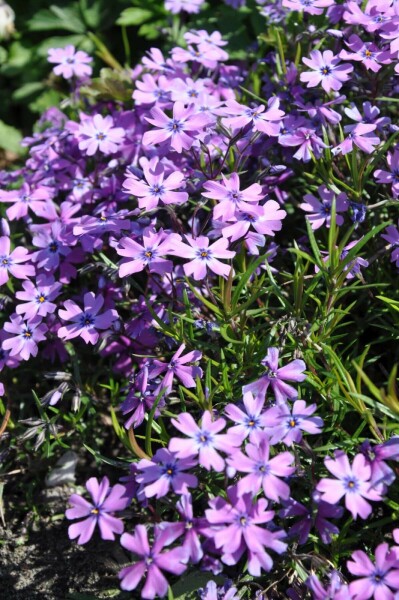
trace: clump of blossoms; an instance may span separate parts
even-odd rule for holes
[[[35,373],[35,386],[43,388],[40,419],[24,419],[21,441],[53,449],[65,443],[80,444],[95,418],[115,433],[118,461],[97,428],[90,438],[101,446],[95,456],[107,463],[107,476],[88,478],[85,492],[72,494],[67,512],[69,538],[82,545],[97,537],[122,545],[127,560],[119,572],[120,588],[150,599],[179,593],[178,581],[193,582],[197,572],[205,573],[201,599],[276,598],[394,599],[399,593],[398,532],[391,527],[399,501],[396,482],[399,454],[394,329],[398,303],[393,296],[399,263],[397,213],[399,155],[394,103],[398,88],[399,25],[396,4],[377,0],[339,4],[331,0],[257,1],[256,19],[264,19],[265,34],[242,61],[235,61],[221,32],[191,27],[202,1],[166,1],[176,26],[183,12],[182,43],[166,51],[151,47],[125,80],[131,101],[98,96],[99,81],[89,90],[93,59],[73,46],[48,50],[55,74],[72,82],[75,103],[46,111],[36,132],[22,143],[28,150],[25,165],[0,173],[0,271],[2,327],[0,331],[0,392],[21,387],[23,373]],[[385,336],[371,341],[360,320],[380,306],[373,327]],[[243,1],[225,3],[244,16],[251,10]],[[45,383],[36,378],[44,370]]]

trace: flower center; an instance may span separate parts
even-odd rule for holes
[[[97,140],[102,141],[106,139],[106,135],[104,133],[100,132],[98,132],[95,137],[96,137]]]
[[[331,72],[331,68],[326,66],[325,66],[321,68],[321,74],[325,76],[329,75]]]
[[[37,301],[38,303],[42,303],[45,302],[46,298],[45,295],[41,294],[37,296]]]
[[[58,243],[55,241],[53,241],[53,242],[49,244],[49,251],[52,253],[56,253],[58,249]]]
[[[27,327],[22,333],[22,336],[26,339],[31,339],[32,337],[32,331],[31,329]]]

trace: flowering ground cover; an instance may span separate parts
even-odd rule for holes
[[[202,1],[165,2],[165,40],[147,50],[137,64],[120,65],[102,44],[99,54],[114,66],[99,70],[92,56],[72,44],[48,49],[48,66],[65,91],[63,100],[43,113],[32,134],[24,138],[25,160],[0,172],[1,396],[0,519],[28,509],[37,528],[42,516],[35,500],[45,485],[69,490],[62,511],[65,541],[83,551],[99,541],[119,563],[110,594],[117,597],[219,600],[247,599],[392,600],[399,597],[399,538],[398,517],[399,404],[397,384],[399,150],[398,141],[399,11],[396,1],[285,0],[272,2],[227,2],[227,8],[261,23],[262,32],[243,56],[229,53],[229,40],[210,16],[201,22]]]

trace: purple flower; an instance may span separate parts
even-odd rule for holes
[[[379,491],[373,487],[371,480],[371,469],[362,454],[356,454],[351,467],[348,457],[341,451],[335,451],[335,458],[327,457],[324,462],[326,467],[337,479],[326,478],[321,480],[318,484],[316,489],[322,494],[322,499],[331,504],[337,504],[341,498],[345,495],[345,506],[351,512],[354,519],[359,515],[362,519],[366,519],[372,513],[372,508],[366,499],[374,501],[381,501],[382,499]]]
[[[394,198],[399,198],[399,150],[394,150],[394,153],[388,152],[387,155],[387,163],[390,171],[386,171],[381,169],[377,169],[374,174],[374,176],[377,180],[378,183],[391,184],[392,194]]]
[[[307,163],[311,158],[311,151],[315,156],[316,158],[320,158],[322,153],[321,150],[328,147],[316,134],[316,130],[305,127],[298,127],[294,133],[287,133],[279,136],[279,144],[285,147],[300,146],[293,156],[298,160],[302,160]]]
[[[10,238],[6,236],[2,236],[0,239],[0,286],[6,283],[9,278],[9,273],[13,276],[19,279],[26,279],[35,275],[35,267],[30,264],[21,264],[31,259],[31,257],[26,248],[19,246],[10,253],[11,245]]]
[[[194,142],[194,138],[185,132],[201,131],[209,122],[209,118],[204,113],[195,114],[194,110],[192,106],[186,108],[182,102],[175,102],[173,106],[173,117],[168,117],[160,108],[156,107],[152,108],[150,112],[151,118],[145,117],[148,122],[159,129],[146,132],[143,137],[143,146],[149,146],[167,141],[169,141],[172,148],[181,154],[183,149],[187,150],[190,149]]]
[[[345,126],[345,132],[349,132],[347,137],[338,145],[332,149],[332,154],[336,155],[340,153],[344,155],[352,151],[354,145],[361,149],[363,151],[369,154],[373,152],[376,146],[380,143],[380,139],[376,136],[369,134],[376,129],[376,125],[372,124],[358,123],[359,124]]]
[[[0,191],[0,200],[3,202],[12,203],[12,206],[7,209],[6,212],[7,216],[10,221],[22,218],[28,216],[28,208],[32,211],[34,215],[44,217],[46,216],[46,210],[48,207],[48,200],[52,197],[53,191],[49,188],[42,186],[33,189],[25,182],[20,189],[8,191]]]
[[[48,61],[51,63],[56,63],[57,65],[53,70],[56,75],[69,79],[74,76],[80,78],[89,77],[92,73],[92,68],[88,65],[93,59],[83,51],[76,51],[74,45],[68,45],[63,48],[50,48],[48,51]]]
[[[234,100],[227,100],[225,110],[228,115],[234,115],[222,119],[222,124],[234,130],[240,129],[250,124],[252,125],[252,131],[258,131],[266,134],[270,136],[278,136],[281,125],[281,121],[285,114],[279,107],[280,100],[276,97],[272,97],[268,102],[267,111],[265,105],[258,105],[251,108],[240,104]]]
[[[80,308],[76,303],[71,300],[67,300],[64,304],[65,310],[60,309],[58,313],[61,319],[65,321],[72,321],[71,324],[61,327],[58,331],[58,337],[65,340],[68,340],[78,336],[82,337],[86,343],[96,344],[99,337],[98,329],[103,330],[108,329],[118,317],[117,312],[113,309],[107,309],[103,314],[98,314],[104,303],[104,298],[100,295],[96,297],[93,292],[89,292],[84,295],[84,309]]]
[[[79,140],[79,149],[86,152],[88,156],[94,155],[98,150],[104,154],[108,155],[117,152],[125,137],[125,132],[123,128],[119,127],[114,127],[114,122],[112,116],[108,115],[104,117],[96,113],[93,117],[85,118],[79,126],[77,133]]]
[[[221,238],[209,246],[209,238],[205,236],[200,236],[195,238],[188,234],[184,236],[189,244],[186,244],[176,238],[173,242],[173,249],[169,251],[169,254],[191,260],[183,266],[184,271],[187,276],[192,275],[195,280],[200,280],[206,277],[208,268],[213,272],[226,278],[228,277],[231,270],[231,266],[221,262],[218,258],[229,259],[234,257],[236,253],[232,251],[228,250],[229,243],[227,239]]]
[[[169,363],[164,363],[158,360],[154,360],[149,373],[149,378],[153,379],[166,370],[166,374],[165,376],[159,385],[158,389],[167,388],[168,393],[172,387],[173,377],[176,376],[186,388],[195,387],[195,378],[202,377],[202,368],[195,366],[187,366],[187,363],[197,361],[201,359],[202,353],[196,350],[190,352],[183,356],[181,355],[185,348],[185,344],[181,344],[178,349],[172,357]]]
[[[203,184],[206,191],[202,193],[203,196],[219,202],[213,209],[213,218],[226,221],[234,217],[236,210],[247,211],[254,203],[258,204],[264,197],[264,194],[260,185],[256,183],[243,190],[240,189],[240,181],[238,173],[233,172],[228,179],[222,174],[222,182],[208,181]]]
[[[149,498],[153,496],[159,498],[166,495],[172,486],[174,492],[178,494],[184,494],[188,492],[188,487],[197,487],[198,481],[196,476],[184,472],[196,465],[196,461],[191,459],[179,459],[171,452],[165,448],[160,448],[155,454],[151,460],[145,459],[140,460],[137,466],[139,472],[136,477],[136,481],[141,485],[141,489],[144,493],[145,497]]]
[[[159,161],[158,157],[153,157],[150,161],[144,160],[141,161],[145,177],[145,181],[139,179],[128,171],[127,178],[123,184],[125,190],[138,198],[139,208],[149,211],[157,207],[160,201],[163,205],[172,204],[182,204],[188,201],[188,193],[173,191],[184,186],[184,174],[178,171],[175,171],[165,178],[165,170],[163,166]]]
[[[289,381],[301,382],[305,380],[306,376],[303,372],[306,368],[304,361],[297,359],[280,368],[278,366],[279,350],[276,348],[269,348],[266,356],[262,359],[261,363],[265,368],[265,373],[257,380],[247,385],[243,386],[243,393],[249,391],[258,396],[264,399],[269,385],[271,386],[277,402],[281,403],[288,399],[293,399],[298,397],[297,391],[293,387],[284,382]]]
[[[230,241],[233,242],[242,237],[246,236],[251,226],[260,234],[274,236],[275,232],[282,230],[282,221],[286,216],[286,211],[281,209],[279,204],[273,200],[269,200],[262,206],[252,206],[248,208],[246,212],[240,210],[236,210],[233,217],[228,220],[234,223],[223,227],[222,233],[223,237],[230,238]]]
[[[393,225],[391,225],[386,228],[385,233],[380,236],[387,241],[391,246],[393,250],[391,254],[391,261],[396,263],[396,267],[399,267],[399,232],[398,228]]]
[[[394,600],[395,595],[394,592],[399,590],[399,561],[394,552],[392,552],[387,543],[383,543],[377,546],[375,553],[375,565],[370,559],[363,550],[356,550],[352,555],[351,560],[347,561],[347,568],[351,574],[361,577],[349,583],[349,588],[350,592],[354,600],[367,600],[372,597],[376,600]]]
[[[119,255],[125,257],[120,264],[119,269],[119,276],[124,277],[142,271],[148,266],[150,272],[155,273],[164,274],[172,271],[173,265],[171,261],[164,258],[162,256],[171,252],[177,238],[179,234],[166,234],[161,228],[157,233],[152,227],[147,227],[143,232],[143,245],[141,245],[129,237],[124,237],[120,240],[116,250]]]
[[[367,267],[369,264],[367,260],[360,257],[356,257],[345,266],[344,270],[347,279],[352,279],[358,276],[361,276],[361,267]],[[356,246],[359,240],[354,240],[345,246],[341,253],[340,257],[340,261],[344,261],[348,254],[351,249]]]
[[[165,6],[166,10],[168,10],[173,14],[177,14],[183,11],[189,13],[194,14],[199,12],[204,1],[205,0],[165,0]]]
[[[251,443],[247,444],[245,449],[246,455],[240,451],[235,452],[231,457],[227,459],[227,464],[240,472],[250,473],[238,481],[237,488],[239,497],[240,496],[250,491],[255,497],[262,488],[266,497],[277,502],[281,499],[288,499],[290,492],[289,486],[279,478],[288,477],[295,471],[295,467],[291,466],[295,459],[294,455],[288,452],[284,452],[276,455],[270,458],[270,447],[267,438],[259,438],[256,444]]]
[[[390,57],[390,52],[380,50],[377,45],[371,42],[364,42],[356,35],[351,35],[348,42],[345,42],[352,52],[342,49],[339,55],[343,60],[353,60],[362,62],[367,70],[370,70],[376,73],[380,70],[383,64],[388,64],[391,62]]]
[[[10,350],[10,356],[19,356],[24,360],[28,360],[31,355],[36,356],[38,352],[37,342],[45,340],[46,338],[45,334],[48,330],[47,326],[42,323],[42,319],[39,315],[25,322],[20,315],[12,315],[9,322],[4,323],[4,330],[9,333],[14,335],[9,337],[3,341],[2,346],[5,350]]]
[[[336,213],[347,210],[348,206],[347,196],[344,192],[337,195],[332,191],[328,189],[324,184],[318,188],[318,193],[321,199],[321,201],[316,198],[313,194],[307,194],[303,197],[306,202],[300,204],[300,208],[311,214],[306,216],[311,224],[313,231],[319,228],[325,223],[327,227],[330,227],[332,205],[334,197],[336,198]],[[342,216],[337,213],[336,220],[336,224],[340,226],[344,221]]]
[[[124,526],[121,520],[112,516],[112,512],[123,510],[127,504],[126,489],[123,485],[117,484],[111,488],[107,477],[105,477],[99,482],[94,476],[86,482],[86,488],[92,498],[92,502],[88,501],[79,495],[73,493],[68,502],[73,506],[66,511],[66,517],[69,519],[85,519],[69,526],[68,531],[70,539],[74,539],[78,537],[78,544],[85,544],[91,539],[96,525],[98,525],[102,539],[109,540],[115,540],[115,533],[120,534],[123,532]]]
[[[334,0],[282,0],[282,6],[296,11],[302,11],[314,15],[320,15],[323,13],[323,9],[334,5]]]
[[[188,556],[187,551],[183,548],[175,548],[165,552],[161,552],[164,547],[170,543],[170,537],[168,531],[156,527],[153,545],[149,546],[147,530],[144,525],[137,525],[133,534],[123,533],[120,541],[122,546],[142,559],[132,565],[121,570],[119,574],[122,589],[129,591],[136,589],[142,577],[147,573],[147,578],[141,593],[141,598],[152,600],[157,596],[163,597],[168,593],[168,582],[161,571],[166,571],[180,576],[187,568]]]
[[[160,528],[168,531],[174,540],[184,534],[184,538],[182,547],[187,551],[189,560],[194,563],[198,563],[204,555],[201,542],[199,538],[199,534],[203,526],[207,525],[206,519],[202,517],[196,519],[193,515],[192,499],[191,494],[187,493],[182,495],[176,505],[176,508],[182,520],[175,522],[164,522],[160,524]]]
[[[264,399],[259,396],[254,399],[254,398],[251,392],[246,392],[243,396],[243,410],[234,404],[228,404],[224,410],[224,412],[236,425],[228,429],[230,432],[241,436],[243,441],[249,436],[250,441],[255,444],[259,438],[259,434],[266,423],[262,414],[262,412],[264,405]]]
[[[349,80],[350,74],[353,70],[353,66],[347,63],[339,64],[341,60],[339,56],[334,56],[332,51],[328,50],[321,52],[318,50],[313,50],[310,54],[310,59],[306,57],[302,59],[305,64],[313,70],[304,72],[300,76],[300,80],[307,83],[307,87],[314,87],[321,83],[323,88],[327,93],[332,90],[337,91],[342,87],[343,83]]]
[[[52,301],[59,296],[62,284],[54,281],[54,277],[40,274],[37,279],[35,284],[29,280],[22,283],[24,290],[16,293],[16,298],[26,301],[16,306],[16,313],[24,315],[26,319],[31,319],[37,315],[44,317],[48,314],[54,312],[57,306]]]
[[[317,416],[313,417],[311,416],[317,409],[316,403],[308,406],[303,400],[296,400],[291,409],[285,402],[279,405],[268,409],[264,414],[267,425],[264,430],[269,437],[272,444],[282,441],[287,445],[291,446],[294,443],[299,443],[302,439],[302,431],[312,434],[319,434],[323,425],[323,420]]]
[[[352,594],[350,593],[349,586],[343,582],[340,574],[336,571],[332,571],[330,578],[330,583],[326,589],[319,580],[316,575],[312,575],[307,579],[306,584],[310,589],[312,591],[314,600],[353,600]]]
[[[223,418],[219,418],[213,421],[211,413],[207,410],[203,415],[201,425],[199,427],[191,415],[187,413],[180,414],[177,419],[172,419],[173,425],[182,433],[188,436],[189,440],[175,437],[171,439],[168,446],[170,451],[176,454],[177,458],[190,458],[198,456],[198,463],[208,470],[214,469],[219,472],[223,470],[225,465],[225,461],[217,451],[220,450],[229,454],[242,443],[242,436],[230,433],[224,434],[218,433],[224,428],[226,423]]]
[[[274,563],[265,548],[271,549],[280,554],[284,552],[287,545],[280,540],[287,534],[282,530],[270,531],[261,525],[271,522],[275,512],[267,509],[268,503],[264,498],[254,501],[250,492],[239,497],[235,487],[230,487],[227,491],[228,502],[219,496],[209,502],[211,508],[206,510],[205,514],[210,526],[205,532],[207,536],[212,538],[216,547],[223,553],[222,561],[229,565],[236,564],[246,550],[248,551],[248,572],[254,576],[259,576],[262,570],[269,571]]]

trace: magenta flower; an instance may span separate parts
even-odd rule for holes
[[[318,188],[318,193],[320,197],[321,201],[316,198],[313,194],[307,194],[303,197],[306,202],[300,204],[300,208],[310,214],[306,216],[311,224],[313,231],[319,228],[325,223],[326,227],[330,227],[331,219],[331,210],[334,197],[335,197],[336,213],[336,224],[340,226],[344,221],[342,216],[337,213],[347,210],[348,204],[347,196],[344,192],[337,195],[332,191],[328,189],[324,184]]]
[[[107,540],[115,540],[115,533],[122,534],[124,527],[122,520],[113,516],[113,512],[122,510],[127,507],[128,500],[126,496],[126,489],[124,485],[117,484],[111,488],[107,477],[105,477],[99,482],[94,476],[86,482],[86,488],[92,498],[92,502],[88,501],[79,495],[74,494],[68,499],[73,508],[68,508],[65,514],[68,519],[79,519],[84,518],[84,520],[70,525],[68,529],[69,538],[72,539],[78,538],[78,544],[85,544],[90,540],[94,532],[96,525],[98,525],[102,539]]]
[[[14,277],[21,279],[26,279],[35,275],[35,267],[30,264],[23,264],[31,258],[26,248],[19,246],[10,252],[11,245],[10,238],[6,236],[2,236],[0,239],[0,286],[6,283],[9,278],[9,273]]]
[[[287,546],[281,539],[287,534],[282,530],[270,531],[261,525],[270,523],[274,516],[274,511],[267,510],[268,503],[264,498],[254,501],[251,493],[238,496],[235,486],[227,489],[228,502],[219,496],[209,502],[211,508],[206,510],[205,514],[210,526],[204,533],[213,539],[216,548],[220,548],[222,553],[222,561],[229,565],[236,564],[246,550],[248,551],[248,572],[254,576],[259,576],[262,569],[268,571],[272,568],[273,562],[266,549],[271,549],[280,554],[286,550]]]
[[[167,234],[161,229],[157,232],[148,226],[143,232],[143,245],[141,245],[129,237],[124,237],[120,240],[116,250],[119,255],[125,257],[120,264],[119,269],[119,276],[124,277],[142,271],[148,266],[150,272],[162,274],[172,271],[173,265],[171,261],[163,258],[164,254],[171,253],[177,238],[179,238],[178,234]]]
[[[160,448],[151,459],[141,459],[137,465],[138,473],[136,476],[137,483],[141,484],[141,489],[144,493],[145,497],[149,498],[154,496],[157,498],[167,495],[171,487],[176,494],[184,494],[188,492],[188,487],[197,487],[198,483],[197,477],[189,473],[183,472],[196,466],[196,461],[189,458],[183,459],[179,459],[171,452],[165,448]]]
[[[255,497],[262,488],[266,497],[277,502],[281,499],[288,500],[290,493],[290,488],[281,478],[290,476],[295,471],[295,467],[291,466],[295,459],[294,455],[288,452],[284,452],[276,455],[270,458],[270,447],[267,438],[258,438],[257,444],[250,443],[246,445],[245,450],[246,454],[240,451],[235,452],[232,456],[227,459],[227,464],[241,473],[247,473],[249,474],[239,480],[237,486],[238,495],[241,496],[249,491]]]
[[[54,281],[54,277],[43,274],[39,274],[35,284],[29,280],[22,283],[24,290],[16,293],[16,298],[26,301],[16,306],[16,313],[24,315],[26,319],[31,319],[37,315],[44,317],[48,314],[55,312],[56,306],[52,301],[59,296],[62,284]]]
[[[89,292],[84,295],[84,309],[80,308],[74,301],[68,300],[64,302],[65,309],[60,309],[58,313],[61,319],[65,321],[72,321],[71,324],[61,327],[57,332],[59,339],[68,340],[80,336],[87,343],[96,344],[99,337],[98,329],[103,330],[108,329],[118,317],[117,312],[113,309],[107,309],[103,314],[98,314],[104,303],[104,297],[100,295],[96,297],[93,292]]]
[[[363,550],[356,550],[352,555],[351,560],[347,561],[347,567],[350,573],[360,578],[350,582],[349,587],[350,592],[354,600],[367,600],[370,598],[377,600],[394,600],[397,596],[393,593],[399,591],[399,561],[394,552],[393,553],[387,543],[383,543],[377,546],[375,553],[375,565],[370,559]]]
[[[228,179],[222,173],[222,182],[211,181],[207,181],[204,185],[206,192],[201,193],[204,197],[219,201],[213,211],[213,218],[225,221],[233,218],[236,210],[240,210],[244,212],[254,204],[258,204],[263,199],[265,194],[262,191],[262,187],[258,184],[253,184],[244,190],[240,190],[240,181],[238,173],[233,172]]]
[[[76,51],[74,45],[68,45],[63,48],[50,48],[48,51],[48,62],[57,64],[53,70],[56,75],[69,79],[74,76],[81,79],[81,78],[88,77],[92,74],[92,68],[88,65],[93,60],[85,51]]]
[[[112,116],[108,115],[104,117],[100,114],[96,114],[91,118],[85,118],[79,126],[77,133],[79,140],[79,149],[86,152],[88,156],[94,155],[98,150],[104,154],[112,154],[118,151],[120,146],[124,140],[125,132],[123,128],[119,127],[114,127],[114,122]]]
[[[188,234],[185,237],[189,245],[177,240],[173,241],[173,249],[169,251],[169,254],[191,260],[183,265],[184,272],[187,276],[192,275],[195,280],[200,280],[206,277],[208,268],[213,272],[226,278],[228,277],[231,270],[231,266],[221,262],[218,258],[229,259],[234,257],[236,253],[227,249],[229,245],[228,239],[221,238],[209,246],[209,237],[201,236],[194,238]]]
[[[188,193],[173,191],[184,186],[185,177],[182,172],[176,171],[165,178],[165,170],[158,157],[153,157],[149,162],[145,159],[141,161],[145,177],[145,181],[139,179],[128,171],[127,178],[123,184],[124,190],[138,198],[138,204],[140,209],[151,210],[158,206],[159,202],[163,204],[182,204],[188,201]]]
[[[12,315],[9,322],[4,323],[4,330],[9,333],[14,335],[9,337],[2,342],[2,347],[10,352],[10,356],[18,356],[27,361],[31,356],[36,356],[38,352],[38,348],[37,343],[46,339],[45,333],[49,330],[46,325],[42,323],[42,319],[39,315],[25,322],[20,315]]]
[[[149,378],[153,379],[165,371],[168,371],[159,385],[158,389],[166,388],[169,393],[172,389],[173,377],[175,376],[181,381],[184,386],[188,388],[196,386],[195,378],[199,377],[201,378],[203,373],[201,368],[197,366],[187,366],[187,363],[194,362],[200,360],[203,354],[198,350],[192,351],[181,357],[181,355],[185,348],[185,344],[181,344],[171,359],[169,363],[164,363],[158,360],[154,360],[149,373]]]
[[[46,210],[48,206],[48,200],[53,196],[53,190],[44,186],[40,186],[32,190],[28,183],[23,183],[22,187],[18,190],[0,191],[0,201],[3,202],[12,203],[12,206],[7,209],[6,212],[7,216],[10,221],[22,218],[28,216],[28,209],[30,209],[34,215],[44,217],[46,216]]]
[[[331,504],[337,504],[341,498],[345,495],[345,506],[351,512],[354,519],[359,515],[362,519],[366,519],[372,513],[372,508],[367,500],[378,501],[382,500],[381,496],[377,488],[374,488],[371,479],[371,469],[362,454],[356,454],[351,467],[348,457],[341,451],[335,451],[335,458],[327,457],[324,462],[327,469],[333,474],[336,479],[326,478],[321,480],[318,484],[316,489],[322,494],[322,499]]]
[[[142,577],[147,574],[146,581],[141,591],[141,598],[152,600],[157,596],[163,597],[168,593],[168,583],[162,571],[166,571],[180,576],[187,568],[188,556],[187,551],[183,548],[175,548],[162,553],[162,549],[170,543],[169,531],[156,528],[153,544],[151,548],[148,541],[148,535],[144,525],[137,525],[133,534],[123,533],[120,541],[122,546],[142,559],[132,565],[121,570],[119,574],[122,589],[129,591],[136,589]]]
[[[226,422],[222,417],[212,421],[212,415],[209,411],[205,411],[202,418],[201,426],[198,426],[191,415],[187,413],[181,413],[177,419],[172,419],[173,425],[182,433],[188,436],[189,440],[175,437],[170,440],[168,448],[171,452],[175,453],[178,458],[190,458],[198,456],[198,460],[200,465],[204,466],[208,471],[212,469],[219,472],[223,470],[225,465],[225,461],[217,451],[220,450],[228,454],[232,452],[235,447],[240,446],[242,440],[242,436],[229,432],[225,434],[218,433],[224,429]]]
[[[199,132],[209,123],[209,119],[205,114],[201,113],[195,114],[194,110],[191,106],[186,108],[182,102],[175,102],[173,106],[173,117],[168,117],[160,108],[156,107],[152,108],[150,112],[151,118],[145,117],[148,122],[159,129],[144,133],[143,140],[143,146],[150,146],[167,141],[169,141],[171,147],[178,152],[181,153],[183,149],[187,150],[190,149],[194,142],[194,138],[186,132]]]
[[[286,401],[284,400],[297,398],[297,391],[291,386],[284,382],[288,381],[301,382],[305,380],[306,376],[303,372],[306,368],[304,361],[297,359],[280,368],[278,366],[279,350],[276,348],[269,348],[266,356],[262,359],[261,363],[265,368],[265,373],[257,380],[247,385],[243,386],[243,393],[249,391],[258,396],[264,399],[269,385],[271,385],[274,394],[278,403],[282,403]]]
[[[342,87],[343,83],[349,80],[350,74],[353,70],[353,66],[347,63],[339,64],[341,60],[339,56],[334,56],[332,50],[327,50],[321,53],[318,49],[310,52],[310,58],[302,58],[303,62],[313,70],[301,73],[300,80],[307,83],[307,87],[314,87],[320,84],[326,92],[337,91]]]

